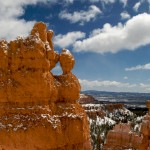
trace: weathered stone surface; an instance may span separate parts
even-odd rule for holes
[[[130,125],[124,124],[120,124],[115,126],[113,130],[109,131],[107,137],[106,142],[103,147],[103,150],[110,150],[108,149],[115,150],[126,148],[130,148],[138,150],[149,150],[150,148],[150,101],[148,101],[147,100],[146,105],[149,110],[148,115],[147,113],[142,122],[140,131],[140,135],[138,135],[130,130]]]
[[[0,41],[0,57],[1,55],[0,64],[0,149],[11,150],[54,150],[58,149],[63,150],[90,150],[91,148],[89,132],[89,125],[85,113],[80,105],[75,101],[79,98],[80,86],[78,79],[70,72],[73,68],[75,61],[71,53],[67,50],[63,50],[60,55],[54,51],[54,47],[52,42],[53,32],[52,30],[47,31],[46,25],[41,22],[35,24],[29,36],[25,39],[19,38],[9,43],[4,40]],[[59,60],[62,67],[63,74],[59,76],[55,76],[49,71],[56,66],[55,65]]]
[[[119,109],[123,109],[124,108],[124,104],[109,104],[105,106],[106,108],[109,112],[113,112],[115,110]]]
[[[101,118],[104,118],[106,116],[106,112],[109,113],[115,112],[116,111],[120,109],[122,110],[124,109],[124,105],[120,104],[96,104],[98,105],[93,104],[86,104],[87,102],[89,103],[91,101],[91,97],[87,96],[85,97],[84,95],[84,97],[79,99],[79,103],[83,105],[82,106],[85,110],[86,112],[89,117],[89,118],[96,119],[97,117],[97,116]],[[96,103],[96,99],[94,102]]]
[[[96,103],[98,101],[96,100],[95,99],[93,96],[85,94],[80,94],[80,97],[78,101],[80,104],[85,104]]]
[[[70,73],[63,75],[65,74],[58,76],[54,76],[57,81],[59,85],[58,86],[58,94],[59,92],[58,99],[59,101],[68,102],[76,103],[76,100],[79,99],[80,85],[77,78],[70,72]]]
[[[75,62],[74,58],[70,52],[69,50],[63,49],[61,54],[60,55],[60,64],[62,68],[63,72],[63,74],[67,74],[70,73],[74,66]]]
[[[85,113],[84,112],[80,105],[76,104],[72,104],[60,103],[54,105],[52,104],[47,105],[34,103],[30,103],[22,105],[16,104],[10,106],[10,104],[3,104],[3,109],[1,104],[1,110],[0,139],[0,144],[4,149],[6,145],[9,149],[26,150],[30,149],[36,150],[38,149],[43,150],[63,149],[71,150],[74,149],[89,150],[90,148],[88,128],[88,126]]]
[[[103,147],[103,150],[107,150],[111,149],[111,150],[128,149],[139,149],[140,143],[141,145],[142,138],[143,137],[141,137],[136,134],[132,132],[131,133],[131,128],[129,124],[118,124],[112,129],[114,130],[109,131],[107,137],[106,142]]]

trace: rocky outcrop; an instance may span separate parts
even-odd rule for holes
[[[110,112],[110,113],[114,111],[119,109],[123,109],[125,107],[124,104],[106,104],[105,106],[106,110]]]
[[[85,94],[80,94],[80,97],[78,101],[80,104],[88,104],[92,103],[93,104],[99,102],[96,100],[95,99],[93,96]]]
[[[129,118],[133,118],[136,117],[136,116],[122,105],[120,104],[99,104],[96,103],[92,104],[82,104],[82,106],[85,110],[87,114],[89,122],[90,122],[90,127],[91,141],[93,149],[93,150],[97,150],[102,149],[102,147],[106,138],[108,131],[112,130],[114,126],[120,122],[126,123],[129,119]],[[86,101],[86,97],[84,96],[85,101]]]
[[[150,101],[148,101],[147,100],[146,105],[149,110],[148,114],[144,117],[141,127],[141,133],[143,137],[142,142],[140,146],[139,150],[145,150],[146,148],[146,150],[150,149]]]
[[[124,111],[125,111],[125,108],[123,104],[82,104],[82,106],[85,110],[89,118],[96,119],[97,116],[101,118],[103,118],[109,114],[119,111],[119,110]],[[81,102],[86,101],[84,97],[84,100]]]
[[[118,124],[112,129],[114,130],[109,131],[107,137],[106,142],[103,147],[103,150],[109,150],[109,149],[113,150],[117,150],[121,149],[119,150],[128,149],[137,149],[135,150],[139,149],[139,147],[141,143],[142,137],[141,137],[135,133],[133,132],[131,132],[131,128],[129,124]]]
[[[141,134],[137,134],[134,132],[132,132],[131,127],[129,124],[119,124],[114,127],[113,130],[109,131],[107,137],[107,138],[103,147],[103,150],[109,150],[109,149],[113,150],[124,149],[128,149],[145,150],[149,150],[150,148],[150,101],[148,101],[147,100],[146,105],[149,110],[149,111],[145,116],[141,124],[140,133]]]
[[[79,97],[80,89],[80,85],[76,76],[71,73],[75,63],[74,56],[68,51],[70,50],[63,49],[60,55],[54,51],[54,47],[52,42],[53,32],[52,30],[47,31],[46,25],[41,22],[34,24],[34,26],[30,34],[26,39],[19,37],[15,40],[8,43],[8,42],[4,40],[0,41],[0,57],[1,55],[0,64],[0,149],[11,150],[57,150],[55,149],[64,150],[90,150],[91,148],[89,132],[89,125],[84,111],[80,105],[76,101]],[[59,60],[62,68],[63,74],[59,76],[54,75],[49,71],[53,69]]]

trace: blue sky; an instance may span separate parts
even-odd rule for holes
[[[76,60],[76,64],[72,72],[78,77],[82,87],[82,90],[96,90],[124,92],[150,92],[150,0],[17,0],[13,1],[7,0],[4,1],[0,0],[1,9],[0,10],[0,38],[4,38],[8,40],[14,40],[18,35],[23,36],[27,36],[32,28],[35,22],[42,21],[46,23],[49,29],[54,30],[55,35],[53,39],[56,51],[60,52],[62,48],[67,48],[72,52]],[[53,71],[54,74],[61,74],[61,70],[59,63]]]

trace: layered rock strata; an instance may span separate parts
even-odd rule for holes
[[[25,38],[18,37],[16,40],[8,42],[4,40],[0,40],[0,118],[0,149],[9,150],[82,150],[91,150],[89,130],[89,126],[85,112],[82,108],[76,101],[79,97],[80,89],[80,85],[76,76],[71,73],[75,63],[74,57],[69,50],[63,49],[61,55],[55,52],[52,40],[53,34],[52,30],[47,31],[47,27],[44,23],[40,22],[35,24],[29,36]],[[55,76],[50,72],[55,66],[58,61],[62,68],[63,74],[59,76]]]

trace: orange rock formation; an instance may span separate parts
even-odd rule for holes
[[[103,147],[103,150],[110,150],[108,149],[115,150],[132,149],[137,149],[135,150],[139,149],[139,147],[141,143],[142,138],[140,136],[133,132],[131,132],[131,128],[129,124],[117,124],[114,128],[113,130],[109,131],[107,137],[106,142]]]
[[[106,141],[103,147],[103,150],[112,150],[127,149],[144,150],[149,150],[150,148],[150,101],[148,101],[147,100],[146,105],[149,110],[149,111],[144,118],[142,122],[140,131],[140,135],[136,134],[137,133],[132,132],[131,128],[129,124],[119,124],[115,126],[113,130],[109,131],[107,137]]]
[[[141,132],[143,137],[142,142],[140,146],[139,150],[146,150],[150,149],[150,101],[148,101],[147,100],[146,105],[149,110],[148,114],[144,117],[141,127]]]
[[[71,72],[74,66],[75,61],[71,53],[67,50],[63,49],[60,55],[54,51],[54,47],[52,41],[53,31],[47,31],[46,25],[41,22],[35,24],[29,36],[25,39],[20,37],[15,40],[8,43],[4,40],[0,41],[0,118],[0,149],[11,150],[57,150],[55,149],[64,150],[91,150],[89,130],[89,125],[84,111],[80,105],[76,101],[79,97],[80,89],[80,85],[77,78]],[[59,60],[63,71],[63,74],[59,76],[55,76],[49,71],[56,66],[55,65]]]
[[[93,96],[85,94],[80,94],[80,97],[78,101],[80,104],[85,104],[96,103],[98,101],[96,100],[95,99]]]

